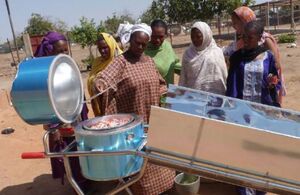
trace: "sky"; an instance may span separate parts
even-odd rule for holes
[[[59,19],[65,22],[70,27],[74,26],[79,24],[79,19],[83,16],[90,18],[94,18],[97,23],[107,18],[112,16],[115,11],[117,14],[128,13],[132,14],[132,17],[137,18],[151,5],[152,0],[52,0],[48,1],[44,0],[8,0],[12,17],[14,29],[16,34],[23,32],[25,27],[28,23],[28,21],[32,13],[38,13],[53,20]],[[0,0],[0,42],[4,42],[7,38],[11,39],[12,35],[5,3],[5,0]]]
[[[126,13],[130,13],[133,18],[138,18],[151,4],[152,0],[52,0],[48,1],[44,0],[8,0],[9,4],[14,28],[17,35],[24,31],[24,30],[32,13],[37,13],[43,15],[41,16],[50,17],[51,20],[55,20],[59,19],[65,22],[69,28],[79,24],[79,19],[83,16],[90,18],[94,18],[97,23],[107,18],[112,16],[114,12],[118,14]],[[12,35],[8,17],[5,2],[5,0],[0,0],[0,43],[5,42],[7,38],[11,39]],[[263,2],[266,0],[256,0],[257,3]]]

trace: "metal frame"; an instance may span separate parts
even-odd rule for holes
[[[135,150],[113,151],[109,152],[93,151],[81,151],[69,152],[70,149],[75,146],[76,142],[75,140],[70,144],[61,152],[50,152],[48,142],[49,134],[53,131],[47,131],[43,137],[44,151],[45,156],[49,158],[54,157],[63,157],[66,174],[68,180],[76,192],[80,195],[84,194],[74,179],[70,168],[69,157],[90,156],[100,156],[123,155],[136,155],[144,158],[144,162],[140,171],[137,175],[133,177],[126,182],[120,179],[120,185],[106,194],[114,195],[125,189],[130,195],[131,193],[128,187],[138,181],[143,175],[148,162],[162,166],[173,168],[185,172],[199,175],[206,178],[235,185],[249,187],[265,191],[281,194],[300,194],[300,182],[292,181],[270,175],[257,173],[224,165],[190,157],[178,154],[174,152],[165,151],[155,148],[145,146],[146,144],[146,140],[142,143],[140,147]],[[141,151],[144,147],[145,151]]]
[[[50,152],[49,147],[49,141],[48,141],[50,133],[57,130],[50,130],[45,133],[43,137],[44,152],[45,156],[46,157],[50,158],[55,157],[63,157],[64,161],[65,171],[66,169],[66,175],[69,182],[76,192],[76,193],[80,195],[84,195],[83,191],[81,189],[73,177],[70,165],[69,159],[70,157],[89,156],[101,156],[122,155],[138,155],[139,151],[144,147],[146,143],[145,139],[137,150],[120,151],[112,152],[89,151],[81,151],[69,152],[75,145],[76,147],[76,142],[75,140],[66,147],[63,151],[59,152]],[[119,180],[121,184],[114,189],[107,193],[107,194],[112,195],[116,194],[124,190],[130,195],[132,194],[132,193],[128,187],[135,183],[136,182],[143,176],[148,160],[149,159],[144,159],[142,167],[138,174],[126,182],[125,182],[121,179]]]

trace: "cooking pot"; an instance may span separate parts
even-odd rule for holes
[[[117,114],[113,115],[110,115],[94,118],[80,123],[76,126],[75,133],[78,151],[108,151],[133,150],[138,149],[144,139],[144,132],[142,118],[133,114]],[[86,178],[97,181],[104,181],[113,180],[129,176],[138,172],[141,168],[143,162],[143,158],[135,155],[121,155],[117,156],[93,156],[79,157],[82,173]],[[99,123],[103,123],[114,120],[125,120],[127,123],[114,127],[97,129],[92,127]]]
[[[82,110],[83,94],[84,94],[82,81],[80,72],[74,60],[67,55],[61,54],[56,56],[44,57],[30,59],[26,59],[20,63],[18,71],[12,85],[11,95],[14,108],[22,119],[26,122],[33,125],[36,124],[47,124],[63,122],[64,123],[71,123],[76,120]]]

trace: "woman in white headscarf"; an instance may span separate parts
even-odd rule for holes
[[[110,87],[112,87],[109,91],[101,95],[101,96],[98,100],[103,114],[128,113],[134,113],[143,117],[145,123],[149,123],[150,111],[151,105],[159,105],[161,95],[167,91],[166,83],[157,70],[153,59],[148,56],[144,55],[144,51],[151,37],[151,28],[145,24],[137,24],[132,27],[129,41],[130,45],[128,50],[114,59],[112,63],[108,65],[106,69],[99,73],[94,81],[96,92],[102,91]],[[175,175],[175,171],[167,168],[148,163],[143,177],[131,187],[135,195],[136,194],[142,194],[157,195],[172,188]]]
[[[179,85],[186,87],[224,95],[226,90],[227,69],[224,57],[221,49],[217,46],[213,37],[212,32],[209,26],[204,22],[197,22],[193,24],[191,31],[191,40],[192,42],[188,48],[185,52],[183,56],[182,63],[182,68],[180,78]]]
[[[120,24],[117,30],[116,37],[117,35],[117,39],[116,40],[121,44],[119,45],[122,50],[126,49],[126,46],[129,41],[130,36],[132,27],[134,26],[128,22],[126,22],[121,24]]]

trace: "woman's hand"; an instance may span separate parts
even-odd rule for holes
[[[96,80],[94,83],[94,89],[97,93],[100,92],[101,92],[105,89],[104,86],[103,82],[100,81],[102,80]]]
[[[274,75],[270,73],[267,78],[267,80],[269,87],[272,86],[277,85],[279,81],[278,76],[276,75]]]

